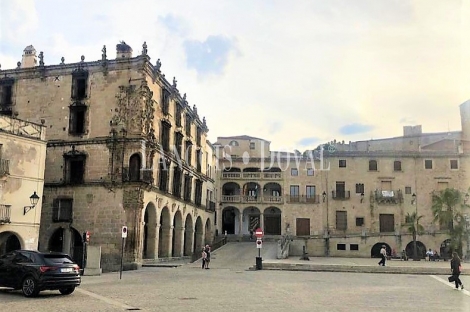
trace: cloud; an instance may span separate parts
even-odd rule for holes
[[[310,147],[316,143],[320,141],[319,138],[315,137],[305,137],[307,138],[303,138],[297,142],[297,146],[298,145],[301,147]]]
[[[216,36],[210,36],[203,42],[196,40],[187,40],[184,42],[184,46],[187,62],[187,67],[196,70],[198,74],[203,75],[211,74],[220,75],[222,74],[226,65],[227,65],[230,53],[236,51],[236,41],[222,35],[218,35]]]
[[[364,125],[356,123],[352,124],[346,125],[340,128],[340,133],[344,135],[356,134],[361,133],[368,132],[374,129],[374,126],[368,125]]]
[[[184,18],[176,16],[172,14],[166,14],[168,15],[158,17],[158,22],[159,22],[168,29],[171,33],[179,35],[184,37],[188,34],[189,30],[189,26],[187,22]]]

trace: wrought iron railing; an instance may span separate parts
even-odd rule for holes
[[[8,223],[12,222],[10,221],[11,211],[11,205],[7,205],[1,204],[0,207],[0,224]]]

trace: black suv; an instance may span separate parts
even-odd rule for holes
[[[0,256],[0,286],[16,289],[21,289],[25,297],[32,297],[37,295],[41,290],[59,290],[61,294],[66,295],[71,294],[81,282],[81,278],[79,272],[79,267],[67,254],[61,253],[42,253],[37,251],[25,250],[17,250]]]

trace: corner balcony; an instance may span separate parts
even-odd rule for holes
[[[0,207],[0,225],[3,224],[10,223],[11,207],[11,205],[5,205],[1,204]]]
[[[266,204],[275,203],[280,204],[284,202],[284,200],[283,196],[259,196],[239,195],[222,195],[221,199],[222,203],[242,203],[246,204],[255,203],[262,203]]]

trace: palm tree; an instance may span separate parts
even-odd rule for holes
[[[423,217],[422,215],[418,216],[416,211],[412,213],[408,213],[405,217],[405,222],[404,226],[407,228],[408,232],[412,234],[413,242],[413,259],[416,260],[418,259],[417,246],[417,235],[423,233],[424,231],[424,227],[420,224],[419,223],[420,219]]]
[[[462,256],[462,238],[466,235],[465,218],[462,212],[468,205],[462,203],[462,192],[453,188],[446,188],[446,189],[432,195],[432,212],[434,217],[434,221],[439,221],[441,228],[446,230],[450,236],[451,242],[451,250],[459,251],[457,252]]]

